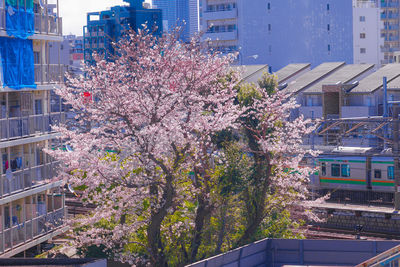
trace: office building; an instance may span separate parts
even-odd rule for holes
[[[0,0],[0,48],[1,52],[0,85],[0,152],[1,156],[0,177],[0,257],[10,257],[48,240],[66,230],[63,220],[65,216],[64,195],[60,187],[61,183],[51,181],[55,176],[58,163],[44,152],[44,148],[51,149],[58,134],[51,127],[64,119],[62,101],[53,93],[53,89],[61,84],[63,75],[63,68],[61,64],[57,63],[50,64],[49,51],[49,42],[62,42],[62,21],[55,9],[58,5],[58,0],[48,1],[31,0],[19,1]]]
[[[92,12],[87,14],[87,24],[84,28],[84,58],[86,62],[90,62],[93,60],[92,56],[93,52],[103,55],[107,58],[115,53],[112,44],[114,42],[118,42],[125,33],[130,29],[135,31],[142,27],[143,24],[147,24],[147,26],[154,35],[160,36],[162,33],[162,11],[159,9],[152,9],[145,5],[144,4],[144,0],[123,0],[130,4],[126,6],[115,6],[108,10],[97,12]]]
[[[182,39],[186,41],[192,36],[199,31],[199,0],[153,0],[154,7],[161,9],[163,14],[163,29],[167,32],[173,29],[177,26],[182,27]]]

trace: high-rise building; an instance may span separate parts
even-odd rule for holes
[[[130,4],[127,6],[115,6],[108,10],[97,12],[92,12],[87,14],[87,24],[84,28],[84,59],[88,62],[92,61],[92,56],[93,52],[97,52],[99,54],[103,54],[106,58],[114,53],[112,43],[119,41],[126,31],[131,29],[137,31],[144,23],[152,31],[154,35],[161,35],[162,31],[162,11],[159,9],[151,9],[144,5],[144,0],[123,0]]]
[[[163,29],[167,32],[173,29],[178,26],[182,28],[182,39],[186,41],[194,34],[199,31],[199,0],[153,0],[153,5],[156,7],[161,9],[163,13]]]
[[[376,67],[380,67],[383,62],[384,64],[384,55],[383,51],[384,43],[384,38],[381,34],[384,28],[384,24],[381,18],[381,10],[378,2],[374,0],[363,1],[357,0],[353,0],[353,60],[354,64],[369,63],[374,63]]]
[[[351,63],[353,60],[352,1],[346,0],[304,0],[300,1],[292,0],[252,0],[251,4],[244,0],[202,0],[202,30],[207,32],[204,37],[213,40],[213,45],[224,52],[239,51],[238,62],[246,65],[257,64],[268,64],[274,71],[292,62],[310,62],[313,67],[325,61],[343,61]]]
[[[384,38],[384,46],[381,48],[384,53],[384,59],[383,63],[390,63],[395,62],[394,56],[394,52],[400,51],[400,42],[399,38],[400,34],[399,22],[400,6],[400,0],[375,0],[375,2],[381,6],[381,20],[383,21],[384,27],[381,32],[381,36]]]
[[[37,0],[26,0],[22,1],[0,0],[0,58],[0,153],[1,157],[0,172],[0,257],[10,257],[48,240],[66,230],[63,220],[65,216],[64,195],[60,187],[61,183],[48,180],[54,178],[58,163],[44,152],[45,148],[50,149],[57,144],[56,139],[58,135],[51,126],[64,120],[64,112],[62,102],[58,96],[53,93],[54,88],[59,86],[63,80],[63,66],[58,62],[50,63],[49,46],[50,42],[62,42],[62,21],[58,14],[58,0],[41,1]]]

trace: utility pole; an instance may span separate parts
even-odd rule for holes
[[[392,119],[393,117],[392,134],[393,142],[392,151],[394,159],[394,171],[395,185],[394,206],[395,210],[400,210],[400,175],[399,154],[400,151],[399,146],[399,107],[397,103],[393,103],[393,110]]]

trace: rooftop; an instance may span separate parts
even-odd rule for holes
[[[354,64],[350,65],[347,65],[333,73],[326,78],[306,89],[304,92],[305,93],[313,94],[314,93],[322,94],[322,86],[325,85],[335,84],[340,83],[345,84],[350,82],[366,72],[370,70],[374,67],[374,64]]]
[[[354,88],[351,92],[352,93],[371,93],[383,87],[383,77],[386,76],[387,78],[387,82],[390,84],[391,81],[400,76],[400,64],[388,64],[370,75],[359,81],[359,85]],[[394,84],[390,85],[393,86]]]
[[[239,71],[243,71],[242,76],[242,82],[250,83],[253,82],[257,82],[261,77],[264,72],[268,72],[268,65],[244,65],[242,66],[237,66],[233,67],[234,70]]]
[[[345,62],[326,62],[328,63],[323,63],[318,66],[310,71],[306,73],[290,83],[289,84],[284,90],[287,93],[297,93],[303,90],[324,78],[333,72],[345,65]]]
[[[278,84],[284,83],[284,82],[297,74],[302,71],[305,70],[310,67],[311,64],[307,63],[297,63],[293,64],[290,64],[281,69],[274,73],[278,78]]]

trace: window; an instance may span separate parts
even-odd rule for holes
[[[360,52],[361,54],[365,54],[366,52],[366,48],[360,48]]]
[[[339,177],[340,175],[340,164],[332,164],[331,167],[331,176],[335,177]]]
[[[382,177],[382,175],[381,170],[379,170],[375,169],[374,172],[374,178],[377,179],[381,179]]]
[[[328,4],[327,4],[327,11],[331,10],[330,9],[330,5]]]
[[[350,165],[346,164],[342,164],[341,167],[341,176],[344,177],[350,177]]]
[[[326,175],[326,163],[321,163],[321,173],[322,175]]]
[[[366,34],[364,33],[360,33],[360,39],[365,39],[366,38]]]
[[[271,31],[271,24],[268,24],[268,31]]]
[[[267,9],[270,10],[271,8],[271,4],[269,2],[267,5]]]
[[[365,16],[360,16],[359,18],[360,22],[365,22]]]
[[[394,166],[388,166],[387,168],[387,172],[388,174],[387,173],[387,178],[393,180],[394,178]]]
[[[330,24],[327,24],[327,31],[330,31]]]
[[[328,51],[331,51],[331,47],[332,46],[328,45]]]

